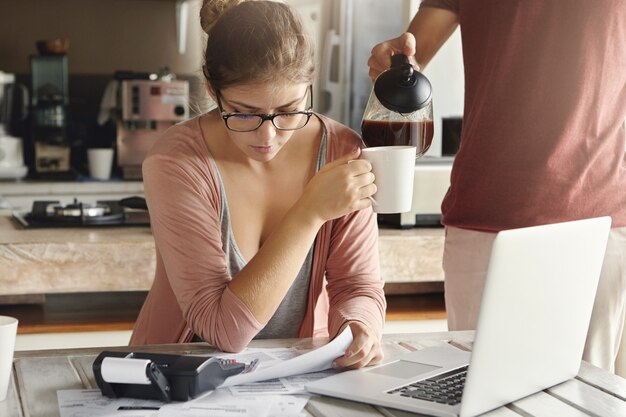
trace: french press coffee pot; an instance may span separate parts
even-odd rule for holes
[[[433,134],[432,89],[430,82],[423,74],[413,68],[406,55],[398,54],[391,57],[392,64],[390,68],[379,75],[376,80],[364,113],[361,126],[362,138],[367,147],[388,146],[416,146],[416,157],[422,156],[429,148],[432,142]]]

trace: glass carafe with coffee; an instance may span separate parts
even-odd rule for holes
[[[416,157],[422,156],[429,148],[432,142],[433,134],[432,89],[430,82],[423,74],[413,68],[406,55],[397,54],[391,57],[392,63],[390,68],[379,75],[376,80],[364,113],[361,126],[362,139],[367,147],[392,146],[415,146]]]
[[[378,213],[403,213],[411,210],[412,205],[415,159],[422,156],[430,147],[433,136],[432,90],[429,80],[418,71],[414,69],[405,55],[397,54],[392,57],[392,66],[377,77],[364,114],[361,126],[362,138],[366,146],[362,152],[362,157],[371,162],[377,191],[372,198],[373,210]]]

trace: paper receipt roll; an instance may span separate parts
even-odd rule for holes
[[[109,383],[136,384],[148,385],[151,384],[146,372],[147,367],[150,365],[151,361],[148,359],[139,359],[123,358],[107,357],[103,359],[101,367],[101,373],[103,380]]]

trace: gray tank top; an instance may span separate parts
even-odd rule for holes
[[[298,336],[299,329],[305,314],[312,270],[313,250],[314,244],[309,251],[303,264],[296,278],[282,301],[272,317],[262,330],[257,334],[256,339],[280,338],[292,338]],[[230,277],[238,274],[247,263],[240,251],[234,238],[227,199],[221,176],[215,162],[211,159],[217,173],[222,196],[221,219],[221,228],[223,247],[227,260],[227,267]],[[317,161],[316,172],[324,165],[326,150],[326,132],[324,128]]]

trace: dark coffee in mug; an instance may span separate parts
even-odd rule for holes
[[[428,150],[431,145],[434,131],[433,122],[429,121],[416,122],[368,120],[364,120],[361,126],[362,138],[367,147],[390,146],[416,146],[416,157],[423,155]]]

